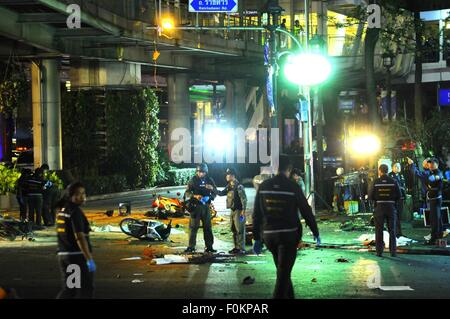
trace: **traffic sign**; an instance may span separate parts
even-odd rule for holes
[[[450,106],[450,89],[439,89],[439,105],[442,106]]]
[[[230,12],[237,12],[238,8],[238,0],[189,0],[189,12],[202,12],[204,13],[219,12],[225,13]]]

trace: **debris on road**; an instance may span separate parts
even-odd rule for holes
[[[251,277],[252,276],[248,276],[244,278],[242,282],[242,284],[246,285],[250,285],[254,283],[255,282],[255,278]]]
[[[357,241],[359,241],[363,243],[363,245],[367,246],[372,245],[375,243],[375,234],[363,234],[357,238]],[[397,246],[406,246],[418,242],[414,240],[403,236],[401,236],[401,237],[397,239]],[[383,240],[385,244],[386,249],[387,248],[389,244],[389,234],[387,231],[383,231]]]
[[[345,263],[350,262],[348,259],[344,258],[341,257],[341,258],[336,259],[336,262],[341,263]]]
[[[125,261],[138,260],[142,260],[142,257],[130,257],[126,258],[119,259]]]
[[[247,261],[244,263],[249,264],[265,264],[268,262],[264,261]]]
[[[93,232],[114,232],[121,233],[121,230],[119,226],[105,225],[101,226],[93,226],[91,227]]]
[[[152,260],[152,264],[160,265],[171,264],[178,263],[176,264],[183,263],[189,263],[189,261],[187,257],[186,256],[176,255],[164,255],[164,257],[162,258],[155,258]]]
[[[143,283],[144,281],[143,280],[135,279],[131,281],[133,282],[131,283]]]

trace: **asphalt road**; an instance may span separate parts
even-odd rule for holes
[[[131,239],[121,233],[92,232],[95,259],[98,267],[96,275],[96,298],[103,298],[237,298],[271,298],[276,275],[270,253],[266,252],[264,256],[248,256],[201,264],[153,265],[148,255],[181,253],[186,245],[187,235],[181,227],[181,233],[172,235],[168,243],[152,243]],[[448,298],[450,294],[450,258],[445,256],[411,255],[400,255],[396,258],[386,257],[381,259],[366,251],[309,248],[300,250],[292,275],[297,298]],[[50,229],[40,233],[35,242],[20,241],[10,242],[0,241],[0,285],[15,288],[21,298],[54,298],[59,290],[59,271],[55,255],[56,247],[54,230]],[[86,209],[95,210],[117,209],[118,202],[130,200],[133,208],[145,209],[151,205],[150,194],[110,200],[100,200],[87,203]],[[223,222],[215,225],[215,248],[221,251],[228,251],[232,246],[225,217]],[[324,226],[322,235],[325,241],[342,235]],[[216,205],[226,218],[223,197],[218,199]],[[243,285],[242,280],[247,276],[255,277],[255,284]],[[200,230],[198,249],[203,249],[202,235]],[[140,257],[140,260],[120,260],[129,257]],[[253,202],[254,194],[249,190],[249,200]],[[306,230],[304,240],[312,240]],[[345,234],[349,237],[358,236],[354,234]]]

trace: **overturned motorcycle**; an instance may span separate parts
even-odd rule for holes
[[[152,205],[152,210],[148,211],[146,214],[147,217],[155,217],[158,219],[181,218],[182,217],[189,216],[191,212],[195,209],[195,206],[201,204],[199,199],[194,197],[190,199],[186,199],[183,195],[184,200],[180,200],[179,198],[172,198],[161,196],[157,196],[157,198],[153,201]],[[209,205],[211,216],[211,218],[215,218],[217,214],[214,206],[211,202]],[[181,195],[180,193],[177,193],[177,197]]]
[[[169,224],[165,225],[165,224],[155,220],[143,219],[126,218],[121,221],[119,225],[122,232],[128,235],[141,240],[154,240],[165,241],[169,238],[172,226],[172,220],[169,221]]]

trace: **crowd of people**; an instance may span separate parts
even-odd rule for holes
[[[38,227],[46,226],[49,227],[55,225],[56,205],[59,195],[58,187],[51,182],[49,178],[49,167],[46,163],[33,171],[29,169],[23,169],[20,177],[18,181],[17,192],[17,199],[20,209],[20,219],[23,221],[27,221]]]

